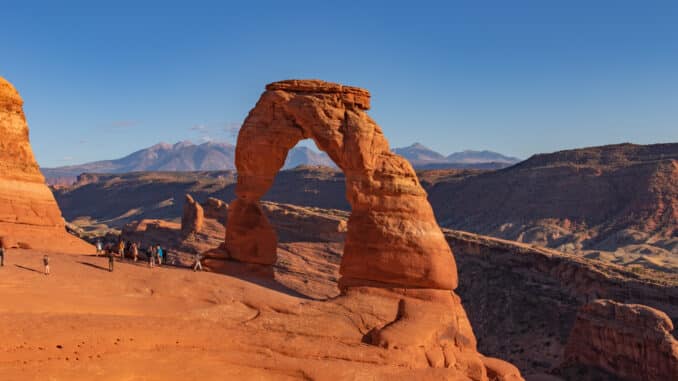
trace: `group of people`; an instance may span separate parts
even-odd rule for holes
[[[131,241],[125,241],[121,238],[117,244],[108,243],[104,246],[101,240],[97,240],[96,245],[97,255],[103,254],[107,256],[109,260],[109,271],[113,271],[115,254],[119,254],[120,261],[124,260],[126,256],[131,256],[134,262],[137,262],[139,258],[139,251],[140,243]],[[150,244],[145,253],[148,260],[149,267],[155,267],[156,263],[160,265],[167,262],[167,254],[159,244]]]
[[[132,258],[135,263],[139,258],[139,251],[140,243],[130,241],[126,242],[121,238],[116,245],[108,243],[104,246],[103,242],[100,239],[96,241],[96,250],[97,256],[103,254],[108,257],[108,270],[113,273],[115,260],[115,254],[119,254],[120,261],[124,261],[127,252]],[[160,265],[168,263],[168,253],[158,244],[148,246],[145,254],[148,259],[148,264],[150,268],[155,267],[156,263]],[[0,267],[4,267],[6,252],[6,247],[4,239],[0,238]],[[202,271],[201,256],[198,252],[194,257],[193,271]],[[49,257],[46,253],[43,257],[44,275],[50,275]]]
[[[96,245],[97,255],[104,254],[109,258],[109,271],[113,272],[114,266],[114,261],[116,250],[122,262],[125,258],[127,252],[132,256],[134,262],[137,262],[139,257],[139,248],[142,244],[139,242],[134,242],[130,241],[126,242],[121,238],[116,245],[108,243],[104,246],[101,240],[97,240]],[[149,267],[153,268],[157,265],[168,264],[168,253],[158,244],[150,244],[145,253],[148,260]],[[193,267],[193,271],[202,271],[201,256],[198,252],[195,256]]]

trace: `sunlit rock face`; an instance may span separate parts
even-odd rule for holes
[[[328,154],[346,175],[346,196],[353,210],[348,223],[344,256],[341,264],[342,286],[387,286],[441,289],[455,289],[457,282],[456,266],[452,254],[434,217],[431,207],[411,165],[404,158],[392,153],[381,129],[366,113],[370,105],[370,93],[363,89],[315,80],[289,80],[269,84],[255,107],[248,115],[239,134],[236,150],[236,166],[238,171],[237,198],[230,206],[226,238],[228,257],[245,262],[271,264],[275,262],[276,234],[261,208],[258,200],[271,188],[275,176],[284,164],[288,151],[302,139],[313,139],[317,146]]]
[[[23,247],[64,252],[91,252],[91,246],[67,233],[61,212],[39,169],[29,142],[29,132],[23,109],[23,101],[16,89],[7,81],[0,76],[0,236],[6,246]]]

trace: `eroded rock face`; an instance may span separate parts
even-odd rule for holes
[[[67,233],[62,215],[52,193],[46,185],[33,154],[29,140],[29,132],[23,109],[23,100],[13,86],[0,76],[0,235],[7,246],[17,246],[64,252],[92,252],[91,246]]]
[[[583,306],[578,313],[576,322],[565,350],[567,362],[599,368],[625,379],[637,380],[678,381],[678,342],[671,334],[674,325],[666,314],[653,308],[637,304],[625,304],[601,299]]]
[[[284,164],[288,151],[303,139],[312,138],[317,146],[328,154],[346,175],[346,196],[353,211],[348,222],[345,249],[341,266],[342,286],[375,286],[427,288],[452,290],[458,285],[455,261],[412,167],[405,159],[392,153],[381,129],[366,113],[370,103],[370,96],[367,90],[314,80],[290,80],[269,84],[255,107],[251,110],[240,131],[236,151],[236,166],[238,170],[237,199],[230,206],[225,245],[230,258],[245,262],[271,265],[275,262],[276,234],[261,208],[259,200],[271,186],[275,176]]]
[[[225,202],[216,198],[209,197],[203,205],[204,214],[205,218],[215,219],[225,225],[228,215],[228,204]]]

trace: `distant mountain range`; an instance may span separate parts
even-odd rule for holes
[[[512,165],[521,161],[520,159],[503,155],[492,151],[479,151],[467,150],[460,152],[456,152],[449,155],[445,156],[419,143],[415,143],[407,147],[393,149],[393,151],[407,159],[416,168],[444,167],[448,164],[481,164],[496,163],[500,167],[502,163],[505,166]]]
[[[99,161],[77,165],[41,169],[49,184],[72,184],[81,173],[109,173],[114,174],[145,171],[165,171],[169,172],[230,170],[235,169],[235,145],[223,142],[210,142],[198,144],[185,141],[174,144],[161,143],[135,152],[120,159]],[[446,157],[418,143],[407,147],[394,149],[393,151],[409,160],[416,169],[448,168],[498,169],[517,163],[519,159],[502,155],[491,151],[466,151],[454,153]],[[324,153],[302,146],[298,146],[290,150],[283,169],[288,169],[303,165],[318,165],[336,167],[331,159]]]

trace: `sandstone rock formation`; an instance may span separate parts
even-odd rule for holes
[[[369,323],[372,317],[360,316],[367,331],[364,341],[408,357],[407,366],[428,371],[423,378],[490,380],[523,380],[517,368],[501,360],[488,358],[477,352],[474,334],[459,298],[453,291],[457,286],[457,271],[452,252],[435,220],[431,207],[412,167],[405,159],[391,152],[382,131],[366,112],[371,102],[367,90],[314,80],[291,80],[269,84],[256,106],[249,114],[240,131],[236,148],[236,166],[238,170],[236,200],[230,204],[225,239],[225,257],[246,263],[275,265],[278,237],[259,200],[271,187],[289,152],[300,140],[309,138],[336,163],[346,176],[346,196],[352,209],[346,228],[344,252],[340,268],[342,294],[338,302],[345,303],[352,312],[366,295],[378,295],[379,303],[389,299],[390,306],[397,306],[389,320]],[[211,258],[207,266],[217,270],[220,265]],[[436,377],[430,370],[439,370]]]
[[[13,86],[0,76],[0,235],[8,246],[17,246],[64,252],[84,253],[94,251],[91,246],[67,233],[61,213],[52,193],[47,186],[36,162],[29,141],[29,133],[23,109],[23,101]]]
[[[600,368],[627,380],[670,381],[678,381],[678,341],[670,334],[674,327],[668,316],[661,311],[643,305],[618,303],[611,300],[597,300],[582,307],[577,315],[577,319],[565,350],[565,356],[569,362]]]
[[[290,80],[269,84],[255,107],[251,110],[240,131],[236,148],[236,166],[238,170],[237,198],[230,206],[225,245],[228,257],[245,262],[270,265],[275,262],[276,234],[259,205],[259,199],[271,188],[275,176],[284,164],[288,151],[303,139],[311,138],[321,150],[325,151],[346,175],[346,196],[353,210],[348,223],[344,255],[341,266],[342,284],[346,286],[373,285],[453,290],[457,285],[456,266],[451,252],[436,222],[431,207],[411,165],[404,159],[392,153],[380,128],[365,112],[370,107],[370,96],[367,90],[314,80]]]
[[[187,237],[193,234],[201,231],[204,223],[204,214],[202,206],[197,202],[193,198],[190,194],[186,194],[181,223],[182,236]]]
[[[214,219],[225,225],[228,215],[228,204],[223,201],[213,197],[209,197],[204,203],[203,208],[205,218]]]

